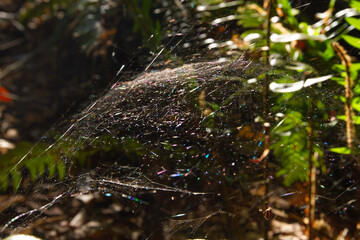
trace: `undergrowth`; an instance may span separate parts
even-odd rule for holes
[[[354,57],[350,56],[342,45],[349,44],[352,52],[358,52],[360,48],[360,39],[354,36],[360,29],[360,20],[354,17],[360,15],[360,2],[350,0],[348,9],[336,10],[336,1],[330,0],[327,12],[317,14],[318,22],[312,23],[302,20],[301,9],[292,6],[288,0],[267,1],[263,6],[255,2],[245,2],[237,1],[231,2],[198,0],[196,4],[198,10],[204,13],[203,22],[216,26],[235,20],[242,31],[232,34],[232,45],[219,44],[218,54],[229,52],[246,55],[249,61],[257,61],[264,58],[268,60],[269,66],[265,67],[265,71],[257,76],[253,89],[270,89],[263,107],[270,110],[263,116],[259,116],[259,121],[269,128],[270,146],[262,146],[263,155],[257,159],[259,165],[266,157],[273,156],[276,167],[276,177],[282,178],[285,185],[290,186],[298,181],[312,183],[310,171],[314,168],[319,168],[323,174],[327,171],[324,162],[326,154],[330,151],[338,154],[350,156],[350,161],[358,161],[358,140],[356,130],[360,124],[360,85],[358,79],[360,65]],[[113,12],[117,4],[111,0],[101,4],[90,1],[78,1],[52,0],[36,5],[25,5],[24,11],[18,19],[33,27],[50,18],[69,19],[66,26],[72,31],[74,38],[78,39],[84,51],[89,54],[99,47],[104,39],[111,38],[115,29],[104,30],[99,23],[100,16]],[[30,144],[19,144],[16,149],[2,156],[0,175],[2,190],[7,191],[11,179],[14,192],[20,185],[24,168],[28,170],[33,181],[47,173],[49,177],[64,178],[66,169],[62,156],[66,157],[66,150],[71,148],[70,142],[56,151],[46,152],[47,146],[41,144],[29,151]],[[146,37],[160,30],[160,25],[152,20],[149,13],[152,1],[143,1],[142,7],[131,1],[125,1],[134,15],[135,27]],[[84,163],[93,153],[89,151],[87,154],[68,157]],[[333,135],[335,126],[344,126],[343,134]],[[215,103],[209,106],[203,106],[199,103],[200,107],[216,111],[219,107]],[[227,15],[227,9],[235,6],[236,10]],[[159,44],[159,38],[153,38],[153,45]],[[270,18],[270,31],[265,27]],[[337,139],[328,143],[328,137]],[[345,134],[346,139],[340,137]],[[125,146],[124,151],[130,148]]]

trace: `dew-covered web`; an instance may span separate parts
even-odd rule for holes
[[[301,187],[284,188],[279,182],[267,195],[264,189],[263,166],[256,161],[263,152],[263,126],[259,119],[262,114],[262,90],[255,80],[268,70],[261,63],[246,59],[245,55],[234,50],[230,42],[208,38],[213,29],[189,24],[175,25],[168,35],[167,43],[155,52],[142,73],[137,74],[126,71],[126,66],[120,66],[114,83],[109,90],[79,113],[55,126],[19,161],[15,168],[31,157],[34,162],[45,158],[52,159],[60,172],[64,171],[64,178],[60,180],[57,175],[51,178],[41,177],[27,189],[20,189],[32,204],[14,200],[11,212],[7,212],[1,232],[6,235],[24,228],[50,238],[55,236],[59,239],[79,239],[92,232],[108,231],[110,235],[118,234],[127,239],[185,239],[189,238],[234,239],[239,235],[244,239],[259,239],[262,235],[260,230],[264,221],[270,218],[269,214],[275,214],[279,219],[290,217],[283,209],[290,209],[288,199],[293,197],[293,205],[300,209],[305,205],[296,196],[302,196]],[[345,188],[338,188],[335,183],[332,187],[338,192],[334,195],[318,195],[334,206],[331,211],[352,207],[355,200],[338,201],[345,193],[355,190],[355,183],[351,183]],[[200,53],[185,57],[188,63],[181,64],[174,58],[171,63],[164,61],[163,54],[179,54],[182,50],[194,53],[195,49]],[[294,85],[284,86],[272,85],[274,92],[298,86]],[[59,222],[58,229],[47,229],[46,223]],[[184,3],[178,12],[188,11]],[[303,86],[307,81],[298,74]],[[231,54],[217,49],[228,48]],[[264,199],[270,197],[270,201],[264,206]],[[36,227],[42,223],[45,227],[40,230]],[[33,155],[37,148],[41,153]]]
[[[44,139],[52,138],[47,148],[35,159],[54,152],[68,165],[69,175],[65,182],[58,184],[65,185],[65,191],[56,196],[47,204],[16,216],[4,226],[2,230],[11,229],[15,226],[29,224],[32,219],[57,203],[76,196],[100,191],[105,197],[119,196],[149,207],[155,204],[165,205],[172,201],[176,205],[188,198],[191,203],[183,205],[189,209],[162,209],[158,210],[170,213],[170,232],[178,232],[186,226],[196,226],[190,233],[195,234],[196,230],[208,219],[220,214],[232,215],[222,210],[222,206],[215,199],[222,194],[215,189],[226,179],[220,175],[230,172],[236,177],[237,171],[249,164],[247,160],[253,156],[251,152],[239,154],[241,146],[234,142],[232,135],[238,129],[251,123],[256,116],[258,107],[254,104],[256,100],[256,91],[245,88],[246,82],[253,75],[244,73],[251,64],[240,59],[234,62],[226,60],[189,64],[177,68],[143,73],[131,81],[118,83],[106,94],[69,121],[70,125],[63,131],[53,137],[49,134]],[[81,164],[91,165],[91,161],[100,162],[92,171],[76,176],[71,176],[72,169]],[[207,210],[198,217],[193,211],[209,199],[215,202],[211,206],[214,212]],[[188,213],[194,214],[194,218],[179,221],[179,226],[173,226],[182,213],[185,217]],[[161,195],[164,203],[149,203],[156,201],[157,195]],[[230,155],[225,166],[221,161],[225,154]],[[149,193],[153,199],[147,201],[140,197]],[[250,143],[246,138],[246,144],[254,145],[256,150],[258,142]],[[248,104],[249,98],[254,98],[253,103]],[[236,111],[236,117],[228,113]],[[213,107],[206,103],[210,99]],[[219,143],[211,139],[220,139]],[[26,160],[26,155],[19,163]],[[171,215],[177,215],[172,220]],[[217,131],[212,130],[216,125]],[[224,152],[221,148],[226,148]]]
[[[134,200],[135,196],[147,193],[168,192],[168,201],[175,201],[189,196],[200,196],[195,201],[203,201],[208,198],[215,198],[219,194],[214,186],[221,185],[224,180],[220,175],[230,171],[236,176],[236,165],[245,167],[247,158],[252,157],[251,151],[237,157],[240,148],[231,135],[239,128],[248,124],[255,118],[258,107],[247,103],[251,97],[256,102],[255,91],[245,88],[246,79],[252,76],[243,72],[252,64],[241,60],[233,62],[224,60],[184,65],[179,68],[143,73],[132,81],[117,83],[109,92],[92,104],[70,121],[70,126],[56,137],[41,155],[47,154],[53,151],[60,152],[62,158],[68,165],[71,173],[72,162],[84,160],[84,164],[91,164],[91,159],[99,157],[103,159],[100,165],[90,172],[79,176],[69,177],[67,191],[59,195],[56,199],[72,196],[76,194],[101,190],[107,197],[117,193],[129,197]],[[26,215],[30,215],[53,205],[52,203],[18,216],[7,224],[6,229]],[[220,105],[216,111],[205,104],[206,98],[211,99],[213,105]],[[229,157],[225,166],[220,161],[226,152]],[[216,132],[212,129],[220,117],[221,121]],[[227,113],[237,111],[236,118]],[[142,203],[147,202],[139,197],[137,202]],[[218,179],[213,179],[213,174],[219,175]],[[223,116],[214,116],[221,111]],[[222,142],[212,142],[216,138]],[[228,148],[221,154],[223,147]],[[256,147],[257,143],[248,143]],[[215,213],[224,213],[217,209]],[[195,184],[189,185],[188,180]],[[199,187],[205,183],[205,188]],[[221,106],[224,102],[228,104]]]

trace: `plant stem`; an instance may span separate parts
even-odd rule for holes
[[[347,147],[351,149],[351,154],[354,155],[354,146],[353,142],[355,138],[355,130],[353,122],[354,113],[351,105],[353,96],[352,88],[353,86],[353,82],[351,78],[350,68],[351,64],[351,59],[344,48],[337,42],[333,42],[332,45],[337,54],[341,60],[343,65],[344,65],[346,70],[345,85],[345,108],[346,124],[347,146]]]
[[[308,239],[313,239],[313,224],[315,220],[315,206],[316,184],[316,166],[313,161],[314,150],[313,149],[314,145],[313,134],[313,127],[312,120],[310,120],[310,126],[308,132],[308,144],[309,154],[308,158],[309,168],[309,172],[308,193],[308,226]],[[310,118],[312,115],[313,103],[313,99],[311,99],[309,114]]]
[[[270,53],[270,45],[271,23],[271,14],[272,0],[264,0],[264,8],[267,12],[266,40],[265,57],[265,70],[266,68],[265,80],[263,86],[263,108],[264,108],[263,112],[265,137],[264,138],[264,148],[265,148],[264,152],[269,152],[270,146],[270,120],[269,113],[270,115],[269,96],[269,86],[270,82],[269,77],[270,61],[269,63]],[[263,209],[267,209],[269,204],[269,199],[268,197],[270,185],[269,187],[268,170],[268,153],[264,159],[264,169],[265,191],[265,199]],[[269,236],[268,235],[270,228],[270,224],[271,218],[265,219],[264,226],[264,239],[267,240]]]

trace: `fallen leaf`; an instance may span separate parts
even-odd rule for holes
[[[7,102],[12,102],[12,100],[10,96],[10,94],[4,87],[0,87],[0,101]]]

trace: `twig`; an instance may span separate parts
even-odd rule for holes
[[[265,148],[264,152],[268,152],[270,148],[270,120],[269,116],[270,112],[269,102],[269,85],[270,83],[268,70],[270,67],[270,60],[269,62],[270,54],[270,45],[271,23],[271,16],[272,0],[264,0],[264,9],[266,9],[267,15],[266,41],[265,56],[265,69],[267,70],[265,76],[265,80],[263,86],[263,105],[264,109],[263,112],[265,133],[264,142],[264,148]],[[263,209],[267,209],[267,206],[269,203],[268,195],[269,191],[268,168],[268,154],[264,158],[264,169],[265,191],[265,200]],[[270,228],[270,220],[272,219],[267,219],[264,224],[264,239],[267,240],[269,236],[268,235]]]
[[[355,130],[353,122],[354,113],[351,104],[353,97],[353,93],[352,89],[353,85],[353,82],[351,78],[350,68],[351,64],[351,59],[344,48],[337,42],[333,42],[332,45],[337,54],[341,60],[343,65],[344,65],[346,70],[345,85],[345,108],[346,124],[347,146],[351,149],[351,153],[353,156],[354,152],[354,145],[353,143],[355,134]]]
[[[315,206],[316,184],[316,167],[313,161],[314,149],[313,151],[314,146],[313,133],[313,127],[312,120],[310,120],[310,125],[308,135],[308,145],[309,153],[308,157],[309,169],[308,195],[308,211],[307,215],[308,219],[308,239],[313,239],[313,225],[315,221]],[[309,116],[312,116],[313,104],[313,99],[311,99],[309,114]]]

